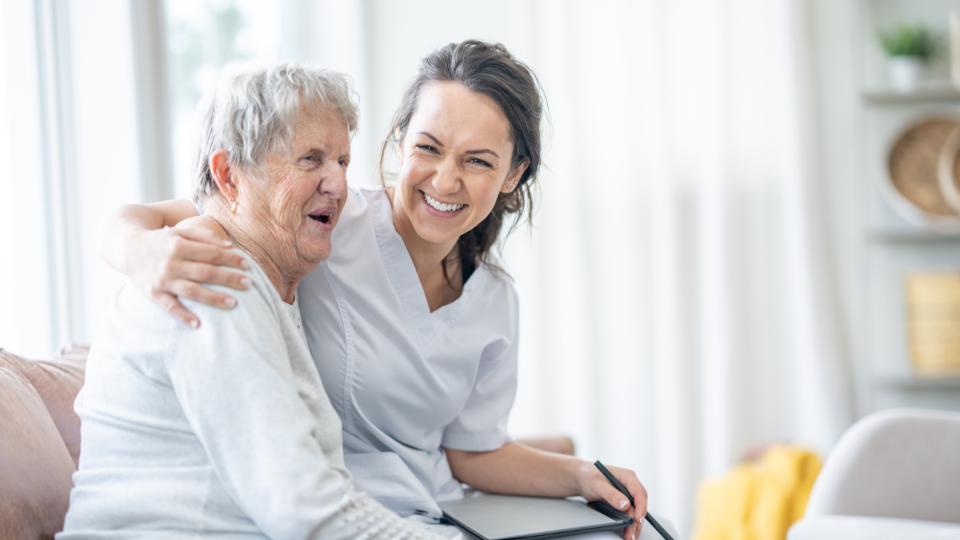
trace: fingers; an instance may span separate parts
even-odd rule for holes
[[[154,296],[154,301],[162,308],[178,320],[185,324],[194,328],[199,328],[200,324],[200,320],[192,312],[185,308],[182,304],[174,295],[167,293],[159,293]]]
[[[179,279],[169,283],[168,291],[179,297],[188,299],[211,306],[220,308],[229,309],[235,307],[237,302],[235,298],[208,288],[193,281]]]
[[[199,228],[179,230],[165,245],[165,254],[158,272],[148,282],[149,295],[159,304],[178,319],[195,327],[199,327],[200,320],[182,305],[177,297],[183,298],[216,307],[230,309],[238,303],[234,297],[211,289],[200,284],[220,285],[242,291],[249,287],[250,281],[246,275],[231,270],[222,265],[247,269],[247,262],[240,253],[228,249],[224,246],[190,240],[180,235],[188,232],[193,235],[206,234],[216,238],[215,233]]]
[[[131,267],[131,279],[150,298],[178,320],[195,328],[200,326],[200,319],[180,302],[182,298],[221,308],[233,308],[237,302],[235,298],[201,285],[203,283],[244,290],[250,286],[249,278],[240,272],[232,271],[230,267],[244,269],[249,268],[241,252],[229,249],[217,233],[203,227],[196,226],[174,229],[163,229],[152,232],[148,240],[144,239]]]
[[[623,530],[623,535],[624,540],[633,540],[637,537],[639,533],[637,516],[631,512],[629,500],[621,493],[613,487],[608,485],[603,488],[601,492],[601,496],[605,502],[623,512],[630,513],[634,518],[634,522]]]
[[[632,512],[634,519],[635,533],[635,538],[639,538],[643,523],[644,518],[647,512],[648,496],[646,489],[633,472],[629,470],[620,470],[617,474],[634,499],[634,506]]]
[[[647,514],[648,495],[646,489],[636,476],[632,471],[624,471],[623,478],[623,482],[633,497],[635,505],[634,512],[636,519],[641,520]]]
[[[183,237],[194,241],[229,247],[233,244],[228,238],[222,234],[222,229],[215,231],[207,227],[195,226],[187,226],[186,225],[176,227],[177,233]]]
[[[177,274],[180,278],[204,284],[225,286],[238,290],[244,290],[248,288],[250,283],[249,279],[245,274],[228,270],[222,267],[209,264],[185,261],[179,264],[181,265]]]
[[[191,261],[231,267],[239,269],[247,269],[247,264],[240,252],[232,250],[222,244],[213,244],[194,240],[179,236],[169,242],[167,257],[168,264],[177,261]]]
[[[633,533],[633,538],[638,540],[641,536],[644,524],[643,517],[639,518],[634,515],[634,523],[630,526],[635,529]]]
[[[629,501],[626,496],[621,493],[612,486],[608,485],[605,485],[601,488],[600,495],[603,500],[615,508],[623,512],[629,512]]]
[[[643,528],[643,520],[647,510],[647,491],[632,470],[618,467],[607,467],[615,478],[619,481],[634,500],[634,504],[631,508],[630,499],[616,488],[600,471],[595,465],[588,462],[582,462],[578,470],[578,480],[580,488],[580,494],[589,500],[601,499],[613,507],[633,517],[634,522],[623,530],[624,539],[634,540],[639,537]]]
[[[605,501],[624,512],[628,513],[634,518],[634,522],[624,530],[624,538],[632,540],[639,537],[642,530],[644,517],[647,511],[648,494],[645,488],[632,470],[616,467],[608,467],[614,475],[626,488],[634,500],[634,504],[631,509],[628,502],[623,504],[627,499],[626,497],[607,483],[601,494]]]

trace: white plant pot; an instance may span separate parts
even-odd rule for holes
[[[921,77],[923,73],[924,65],[923,60],[918,57],[904,56],[895,56],[888,59],[888,64],[891,87],[896,91],[906,93],[914,91],[918,88]]]

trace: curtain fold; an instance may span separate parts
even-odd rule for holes
[[[824,451],[854,417],[849,355],[829,241],[830,228],[811,138],[810,70],[803,3],[789,0],[692,0],[684,2],[567,2],[539,2],[529,12],[531,32],[516,52],[536,68],[548,96],[552,124],[535,227],[512,238],[505,255],[521,294],[521,380],[513,427],[520,433],[564,432],[575,436],[583,456],[635,467],[651,493],[651,508],[675,518],[683,531],[691,525],[697,482],[727,469],[749,448],[770,442],[793,441]]]

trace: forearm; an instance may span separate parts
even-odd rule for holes
[[[494,493],[559,497],[579,495],[577,475],[586,462],[570,456],[541,451],[513,441],[496,450],[485,452],[471,452],[449,449],[445,450],[454,475],[458,480],[482,491]]]
[[[132,204],[123,206],[108,217],[104,224],[102,242],[102,256],[115,269],[125,274],[130,274],[127,262],[130,248],[144,232],[163,228],[165,224],[163,215],[143,205]]]
[[[138,256],[136,247],[143,244],[142,239],[145,234],[167,227],[172,227],[181,221],[198,213],[190,200],[178,199],[154,203],[125,205],[108,216],[103,225],[101,248],[102,255],[111,266],[129,276],[131,270],[129,261]]]
[[[632,506],[627,496],[613,486],[592,463],[569,456],[541,451],[513,442],[491,452],[467,452],[448,449],[447,456],[454,476],[459,480],[485,492],[518,495],[558,497],[581,496],[588,500],[603,500],[615,508],[630,513],[635,522],[623,531],[623,538],[636,538],[647,507],[647,492],[633,471],[618,467],[608,466],[609,471],[624,484],[635,502]]]

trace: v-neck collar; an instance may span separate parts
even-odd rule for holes
[[[411,257],[393,223],[392,208],[386,191],[379,191],[379,208],[375,213],[374,226],[385,269],[404,310],[423,337],[429,339],[434,333],[438,322],[447,325],[453,324],[473,297],[475,289],[482,289],[490,271],[480,263],[465,284],[459,298],[431,312],[423,288]]]

